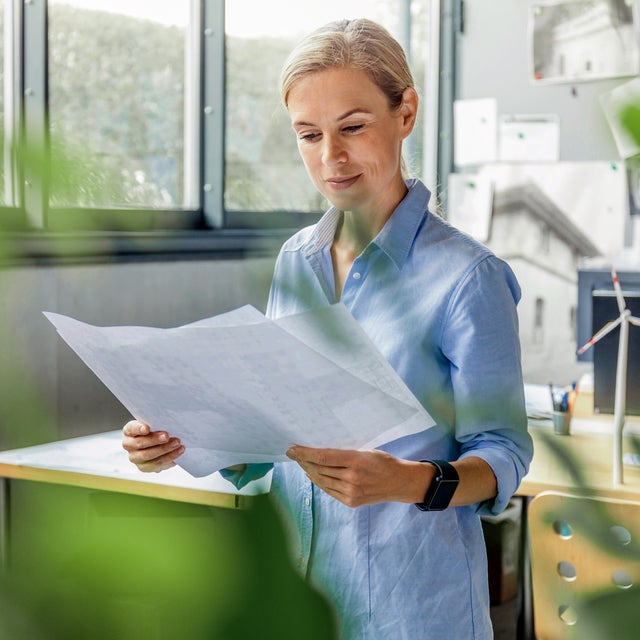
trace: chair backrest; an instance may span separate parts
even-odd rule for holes
[[[535,497],[530,503],[528,513],[535,636],[539,640],[558,640],[593,637],[587,628],[593,621],[583,614],[590,609],[584,605],[586,600],[596,595],[609,597],[630,590],[636,591],[640,585],[640,503],[545,492]],[[632,614],[640,639],[640,601]]]

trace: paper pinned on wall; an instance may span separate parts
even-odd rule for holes
[[[569,221],[588,234],[590,239],[603,256],[616,256],[623,249],[628,211],[627,176],[622,162],[592,162],[526,163],[503,163],[486,165],[478,169],[478,174],[492,180],[496,193],[527,182],[532,182],[566,215]],[[512,241],[517,248],[520,239],[515,236]]]
[[[545,115],[524,115],[500,116],[498,134],[498,160],[504,162],[558,162],[560,155],[560,131],[559,118],[555,113]]]
[[[490,234],[493,200],[493,183],[488,177],[468,174],[449,174],[448,183],[448,200],[449,214],[448,218],[452,225],[482,242],[486,242]]]
[[[621,116],[623,109],[628,105],[640,105],[640,78],[634,78],[633,80],[618,86],[611,91],[600,96],[600,101],[609,125],[612,131],[616,145],[621,157],[625,159],[640,153],[640,146],[625,129],[622,123]]]
[[[454,164],[459,167],[477,165],[495,161],[497,157],[497,101],[494,97],[485,99],[459,100],[454,101]]]

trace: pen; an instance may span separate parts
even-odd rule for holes
[[[573,381],[571,389],[568,393],[568,410],[572,413],[578,393],[577,383]]]
[[[550,382],[548,385],[551,399],[552,405],[553,410],[555,410],[555,399],[554,395],[553,386]]]

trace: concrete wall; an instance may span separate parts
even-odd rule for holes
[[[273,258],[254,258],[231,260],[194,260],[159,262],[132,262],[63,266],[21,266],[0,269],[0,449],[15,448],[52,440],[120,428],[129,418],[128,413],[104,386],[60,338],[41,311],[55,311],[95,325],[144,325],[162,327],[175,326],[220,313],[249,303],[264,311],[273,269]]]

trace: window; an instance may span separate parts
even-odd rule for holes
[[[6,96],[0,92],[0,123],[2,123],[2,129],[0,129],[0,176],[3,187],[0,191],[0,205],[10,204],[12,200],[12,190],[10,184],[8,190],[5,185],[5,177],[10,180],[10,174],[5,176],[4,166],[5,156],[5,141],[7,137],[5,135],[6,117],[5,110],[5,100]],[[5,6],[0,3],[0,86],[5,87],[7,79],[7,73],[5,69],[4,35],[5,31],[6,17]]]
[[[366,17],[384,24],[406,48],[418,85],[422,84],[426,60],[427,2],[399,0],[327,0],[313,5],[287,0],[260,2],[253,0],[235,0],[227,3],[225,31],[227,38],[226,125],[224,204],[227,211],[271,211],[284,210],[310,212],[325,210],[326,204],[311,184],[297,155],[296,144],[285,109],[280,104],[278,81],[281,67],[288,53],[299,39],[314,28],[332,20],[348,17]],[[404,150],[411,169],[419,171],[421,166],[422,117]]]
[[[547,255],[550,253],[551,241],[551,229],[547,224],[542,223],[540,227],[539,242],[539,253]]]
[[[52,207],[76,206],[91,207],[183,208],[198,205],[197,195],[187,189],[189,182],[185,177],[194,167],[193,146],[185,143],[185,118],[196,118],[196,112],[186,113],[189,105],[185,92],[194,88],[188,86],[189,69],[185,70],[190,6],[188,2],[150,3],[95,0],[48,0],[48,37],[49,130],[52,162],[49,200]]]
[[[532,343],[535,345],[542,345],[544,341],[544,322],[545,302],[543,298],[539,297],[535,298],[534,317],[533,336]]]
[[[569,325],[571,340],[572,343],[575,343],[577,340],[577,310],[575,305],[571,305],[569,309]]]
[[[0,48],[0,65],[5,91],[0,107],[4,122],[0,168],[4,179],[2,224],[5,228],[36,231],[100,231],[219,230],[257,233],[301,226],[314,220],[327,206],[311,184],[298,157],[295,139],[277,91],[280,68],[291,47],[307,32],[329,20],[345,17],[369,17],[382,23],[405,45],[421,95],[427,66],[430,0],[327,0],[312,6],[292,0],[166,0],[29,0],[0,0],[5,47]],[[422,119],[406,146],[408,165],[420,176],[422,152]]]

